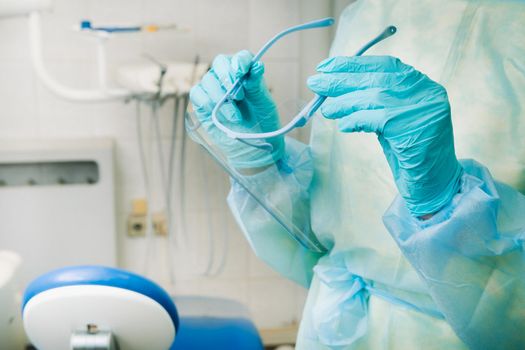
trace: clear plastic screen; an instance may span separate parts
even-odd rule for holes
[[[216,142],[217,134],[221,132],[214,127],[210,120],[200,121],[190,104],[186,113],[186,129],[191,138],[202,146],[229,175],[235,181],[247,191],[270,215],[274,219],[297,241],[303,246],[311,251],[322,252],[326,250],[311,231],[309,223],[299,222],[294,222],[292,215],[286,213],[275,204],[272,200],[253,175],[261,171],[279,173],[278,163],[273,163],[260,168],[249,169],[236,167],[229,156],[228,150],[232,147],[239,147],[250,151],[249,147],[254,147],[233,139],[226,139],[226,134],[220,135],[220,140],[228,142],[227,150],[221,142]],[[281,125],[292,119],[295,115],[308,102],[295,99],[290,99],[276,102]],[[300,138],[302,142],[306,142],[307,134],[305,127],[294,130],[290,135]],[[259,126],[255,121],[251,132],[258,132]],[[236,124],[226,122],[225,125],[235,128]],[[268,151],[257,149],[262,155]],[[261,140],[247,140],[251,143],[262,141]]]

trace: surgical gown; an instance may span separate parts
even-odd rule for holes
[[[354,2],[342,13],[330,55],[350,55],[387,25],[394,24],[400,29],[395,36],[371,49],[368,54],[396,56],[446,87],[451,103],[457,154],[465,170],[460,191],[449,204],[428,221],[420,221],[410,216],[397,192],[389,169],[376,136],[362,133],[345,134],[338,131],[335,122],[319,117],[314,118],[309,146],[288,138],[286,144],[285,167],[275,167],[255,175],[251,179],[274,205],[303,227],[307,225],[329,252],[322,254],[309,251],[296,242],[239,185],[233,184],[228,200],[233,213],[256,254],[283,275],[309,288],[297,342],[299,349],[525,349],[525,255],[522,250],[525,233],[525,185],[525,1],[488,1],[372,0]]]

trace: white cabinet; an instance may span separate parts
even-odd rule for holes
[[[23,287],[35,277],[54,268],[77,264],[100,264],[112,266],[116,265],[116,230],[115,226],[114,173],[112,143],[109,139],[93,139],[95,140],[45,141],[36,141],[26,142],[12,141],[0,143],[0,248],[15,251],[23,258],[19,278]]]

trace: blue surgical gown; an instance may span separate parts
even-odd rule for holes
[[[309,145],[287,138],[284,164],[251,176],[250,180],[281,213],[286,213],[298,226],[307,227],[329,251],[323,254],[310,251],[299,244],[240,186],[233,184],[228,200],[231,209],[255,253],[281,274],[309,288],[297,342],[298,349],[525,349],[525,255],[522,250],[525,233],[525,187],[525,3],[521,1],[477,1],[455,0],[437,2],[428,0],[360,0],[346,8],[341,17],[330,55],[349,55],[390,23],[400,28],[396,36],[373,48],[370,54],[388,54],[400,57],[446,87],[451,101],[457,153],[465,170],[461,190],[445,208],[428,221],[419,221],[410,216],[396,190],[387,164],[375,135],[340,133],[334,122],[318,117],[314,118]]]

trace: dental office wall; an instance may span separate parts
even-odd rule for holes
[[[283,279],[256,259],[233,220],[225,204],[225,198],[229,188],[228,179],[216,165],[194,145],[188,148],[186,173],[187,199],[186,204],[188,247],[174,251],[175,283],[171,283],[167,269],[166,239],[154,240],[152,253],[146,256],[146,239],[127,237],[126,221],[130,211],[132,199],[146,197],[137,147],[137,130],[135,104],[118,102],[94,104],[78,104],[64,101],[48,92],[38,80],[31,69],[25,18],[0,20],[0,141],[5,142],[15,139],[60,139],[108,137],[115,141],[118,261],[120,266],[152,277],[174,294],[204,295],[233,298],[248,306],[258,326],[264,328],[288,326],[299,319],[306,291]],[[326,0],[76,0],[57,0],[53,11],[44,15],[42,32],[46,63],[52,73],[63,83],[73,87],[92,87],[96,86],[95,48],[92,42],[70,28],[86,17],[97,24],[175,23],[189,31],[166,31],[153,34],[136,34],[122,35],[108,42],[108,54],[112,73],[120,64],[144,61],[144,53],[161,60],[175,60],[192,62],[198,53],[202,61],[210,62],[217,53],[233,53],[245,48],[255,50],[279,29],[303,21],[330,15],[339,2]],[[303,88],[305,79],[317,62],[326,57],[332,32],[324,31],[289,38],[286,44],[277,46],[266,58],[267,76],[271,88],[278,102],[297,99],[307,93]],[[209,250],[208,227],[212,227],[212,234],[219,240],[228,231],[227,259],[224,271],[217,277],[202,276]],[[161,108],[164,146],[169,143],[171,126],[172,102]],[[162,196],[157,192],[149,205],[153,211],[162,209]],[[150,168],[155,170],[154,153],[150,149]],[[142,111],[147,121],[149,110],[144,107]],[[207,180],[201,176],[208,173]],[[207,189],[202,184],[207,181]]]

